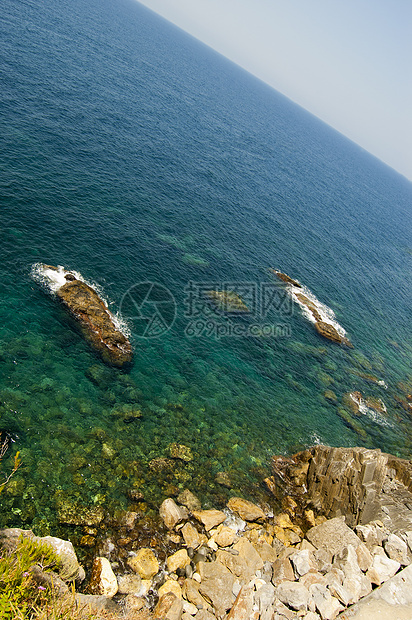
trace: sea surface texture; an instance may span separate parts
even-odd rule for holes
[[[188,487],[202,498],[206,507],[223,503],[230,493],[253,497],[259,493],[273,454],[289,454],[315,443],[376,448],[412,458],[411,409],[407,399],[412,391],[411,346],[411,220],[412,186],[406,179],[266,85],[135,2],[124,0],[3,0],[1,20],[1,78],[0,429],[14,440],[1,466],[4,474],[10,470],[13,456],[18,449],[24,463],[1,496],[1,524],[31,526],[39,534],[56,530],[62,505],[101,507],[109,512],[129,507],[142,495],[145,509],[155,509],[162,499]],[[96,287],[133,343],[134,359],[130,368],[109,367],[81,335],[76,324],[56,298],[39,263],[64,267]],[[326,317],[351,341],[353,348],[336,344],[317,334],[310,316],[269,269],[277,269],[297,280]],[[211,301],[208,291],[224,292]],[[357,403],[347,394],[359,391]]]

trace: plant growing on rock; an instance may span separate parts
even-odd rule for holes
[[[10,480],[13,475],[22,464],[20,457],[20,452],[17,452],[14,458],[14,464],[12,470],[9,475],[3,474],[4,478],[4,482],[0,482],[0,493],[2,492],[7,484]],[[10,438],[7,434],[3,440],[2,432],[0,434],[0,466],[2,461],[2,460],[6,453],[9,446]]]

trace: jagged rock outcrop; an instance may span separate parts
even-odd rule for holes
[[[114,318],[104,302],[93,288],[81,280],[77,279],[73,273],[64,271],[65,283],[56,290],[56,294],[78,323],[83,335],[101,355],[106,362],[120,367],[132,361],[132,348],[130,342],[126,337],[116,326]],[[46,269],[59,270],[55,267],[47,265]]]
[[[346,515],[346,521],[350,527],[367,523],[373,520],[380,520],[390,532],[412,530],[412,462],[389,454],[382,453],[379,449],[371,450],[359,447],[351,448],[336,448],[324,446],[317,446],[297,454],[291,458],[275,457],[273,462],[275,475],[285,487],[295,493],[304,507],[313,509],[329,518],[341,515]]]
[[[287,285],[287,288],[295,301],[310,314],[314,322],[315,328],[320,335],[336,343],[345,345],[349,347],[353,348],[352,343],[343,335],[335,327],[321,309],[321,305],[316,298],[310,299],[299,290],[303,288],[301,284],[280,271],[273,269],[268,270],[275,275]]]

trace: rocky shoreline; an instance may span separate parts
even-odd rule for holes
[[[130,620],[293,620],[327,620],[357,618],[371,618],[377,609],[402,618],[412,618],[412,463],[374,450],[317,446],[291,458],[273,457],[273,475],[264,481],[275,497],[273,505],[260,506],[238,497],[232,497],[223,510],[203,509],[197,498],[188,488],[177,497],[164,500],[159,509],[167,553],[161,554],[155,544],[141,544],[133,537],[137,513],[125,513],[122,538],[104,541],[86,579],[71,543],[50,537],[38,540],[49,542],[62,558],[61,574],[52,576],[55,589],[62,598],[71,596],[68,584],[72,581],[83,582],[83,594],[75,594],[79,608]],[[33,537],[32,532],[14,529],[0,531],[0,545],[11,550],[19,535]],[[38,567],[33,569],[35,579],[40,583],[49,583],[51,578]],[[114,560],[115,545],[125,548],[124,563]],[[282,510],[274,514],[273,507],[281,500]],[[393,620],[393,615],[381,615],[384,619]]]

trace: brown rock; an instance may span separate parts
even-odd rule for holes
[[[173,443],[168,446],[168,451],[171,458],[176,459],[182,460],[186,462],[193,460],[193,456],[192,452],[190,448],[182,444]]]
[[[339,334],[333,325],[320,320],[315,322],[315,327],[319,334],[328,339],[334,342],[342,344],[346,344],[347,346],[351,346],[351,342]]]
[[[266,515],[260,507],[247,500],[237,497],[231,497],[227,504],[228,508],[239,515],[243,519],[247,521],[263,521],[267,519]]]
[[[272,581],[273,585],[277,586],[284,581],[293,581],[295,578],[293,568],[289,559],[284,557],[283,559],[277,558],[273,564],[273,572]]]
[[[188,489],[186,489],[178,495],[177,500],[180,504],[184,505],[186,508],[192,512],[195,510],[201,510],[201,501]]]
[[[194,526],[190,523],[186,523],[181,530],[185,543],[187,547],[191,547],[194,549],[198,548],[203,542],[201,536]]]
[[[271,268],[268,270],[277,276],[277,277],[286,283],[296,287],[298,288],[302,288],[300,283],[294,280],[285,274],[281,272]]]
[[[310,529],[306,534],[306,538],[318,549],[322,548],[334,555],[342,552],[344,548],[351,544],[355,548],[362,543],[358,536],[345,524],[344,517],[337,517],[327,521],[322,524]]]
[[[254,590],[253,586],[249,585],[243,585],[227,617],[227,620],[250,620],[252,614],[254,599]]]
[[[199,585],[199,591],[206,599],[210,601],[217,615],[221,616],[233,606],[234,598],[232,591],[235,578],[228,569],[218,562],[199,562],[199,571],[201,578],[201,582]]]
[[[170,572],[175,572],[179,568],[184,568],[190,564],[190,559],[185,549],[181,549],[176,552],[170,556],[168,556],[166,561],[168,570]]]
[[[103,595],[111,598],[118,592],[118,586],[117,579],[112,570],[108,559],[101,557],[96,557],[93,563],[89,586],[89,590],[91,594]]]
[[[202,523],[207,531],[218,525],[223,522],[226,518],[226,514],[221,511],[211,509],[213,510],[205,510],[193,511],[193,516]]]
[[[129,558],[127,561],[128,566],[134,571],[139,574],[142,579],[146,580],[150,580],[159,570],[159,564],[157,559],[152,549],[148,548],[143,548],[138,551],[136,555]]]
[[[132,361],[132,349],[129,340],[116,327],[114,318],[96,291],[85,283],[70,276],[69,281],[57,290],[56,294],[77,321],[84,336],[101,355],[106,362],[117,366],[121,366]]]
[[[183,605],[182,601],[175,596],[172,592],[168,592],[161,598],[155,608],[154,613],[154,617],[158,620],[180,620],[182,613],[183,609]]]
[[[160,517],[162,518],[165,524],[168,529],[172,529],[179,523],[184,520],[188,518],[188,514],[186,508],[179,506],[175,503],[173,499],[169,498],[163,501],[159,510]]]

